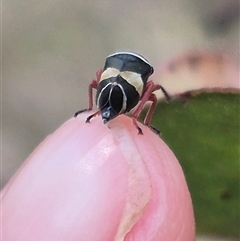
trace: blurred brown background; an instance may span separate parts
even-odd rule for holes
[[[227,51],[237,59],[239,55],[239,0],[201,0],[163,0],[155,1],[151,0],[113,1],[108,0],[90,1],[63,0],[55,1],[34,1],[26,0],[18,1],[3,1],[2,6],[2,111],[3,136],[2,155],[2,184],[3,186],[37,145],[60,125],[72,116],[75,111],[88,105],[87,86],[90,80],[95,77],[95,71],[103,66],[106,56],[116,51],[123,50],[132,50],[145,56],[154,66],[173,55],[197,49]]]

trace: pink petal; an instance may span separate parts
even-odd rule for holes
[[[138,135],[136,129],[132,124],[130,118],[121,115],[108,125],[103,125],[100,117],[95,117],[89,125],[84,122],[89,113],[84,113],[68,121],[39,145],[7,185],[2,192],[2,234],[3,240],[12,241],[48,240],[89,241],[115,241],[122,240],[167,241],[174,240],[191,241],[195,239],[194,220],[191,200],[184,176],[179,164],[171,151],[161,139],[147,128],[142,126],[144,136]]]

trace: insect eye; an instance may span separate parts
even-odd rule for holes
[[[110,115],[110,109],[109,108],[104,112],[102,113],[102,117],[108,119],[109,119]]]

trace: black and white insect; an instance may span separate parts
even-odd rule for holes
[[[91,115],[86,119],[86,123],[89,123],[94,116],[101,115],[104,124],[121,114],[127,113],[136,106],[137,106],[132,115],[133,124],[138,130],[138,134],[143,134],[142,130],[137,123],[137,119],[147,101],[151,102],[148,112],[145,117],[144,124],[149,127],[155,132],[160,133],[157,129],[150,125],[150,121],[155,107],[157,103],[157,98],[153,92],[157,90],[161,89],[168,100],[170,100],[170,97],[161,85],[154,84],[153,81],[148,81],[149,76],[153,74],[154,69],[145,58],[138,54],[130,52],[117,52],[107,57],[104,68],[96,73],[97,78],[90,83],[89,88],[89,108],[78,111],[73,115],[76,117],[81,113],[88,110],[92,110],[93,106],[93,89],[97,89],[96,96],[96,103],[98,111]]]

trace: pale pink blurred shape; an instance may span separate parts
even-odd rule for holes
[[[195,229],[193,211],[190,195],[187,186],[181,167],[172,152],[161,139],[147,128],[141,125],[144,135],[138,135],[136,129],[129,118],[125,116],[120,116],[107,125],[103,125],[100,117],[95,117],[89,125],[84,122],[89,112],[68,121],[39,145],[2,191],[2,241],[42,241],[46,240],[91,241],[135,241],[176,241],[195,241]]]
[[[175,56],[155,67],[155,72],[152,77],[155,83],[161,84],[168,92],[172,96],[182,95],[185,93],[190,93],[195,94],[203,92],[227,92],[240,93],[239,64],[230,54],[220,52],[216,53],[204,51],[192,51],[194,52],[187,53],[177,56]],[[160,90],[155,93],[159,99],[165,98]]]

